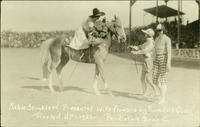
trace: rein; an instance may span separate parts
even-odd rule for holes
[[[110,27],[108,26],[107,25],[108,31],[108,33],[110,33],[112,39],[113,34],[116,38],[118,37],[118,33],[117,33],[115,28],[112,26],[114,25],[113,23]]]

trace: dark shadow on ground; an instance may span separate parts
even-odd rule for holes
[[[112,91],[112,92],[114,96],[118,96],[128,98],[137,100],[141,101],[150,102],[154,102],[157,100],[155,98],[145,97],[140,94],[136,94],[124,92],[118,91]]]
[[[41,91],[39,90],[49,89],[48,86],[24,86],[20,88],[24,88],[37,90]]]
[[[28,76],[23,76],[25,77],[21,77],[23,78],[31,80],[38,80],[36,81],[41,80],[40,78]]]
[[[140,101],[150,102],[154,102],[157,100],[155,98],[145,97],[140,94],[136,94],[124,92],[118,91],[109,91],[104,89],[100,89],[101,94],[104,95],[108,95],[109,96],[110,95],[114,97],[123,97],[131,99],[139,100]]]
[[[62,92],[69,91],[78,91],[83,92],[89,94],[95,94],[93,93],[88,91],[84,88],[77,87],[73,86],[66,86],[68,87],[64,87]],[[48,86],[24,86],[20,88],[32,89],[41,91],[44,90],[49,90],[50,91]],[[59,90],[59,87],[58,86],[54,86],[54,88],[57,92],[61,92]]]
[[[196,69],[200,70],[200,60],[198,59],[193,59],[183,58],[179,58],[175,57],[177,58],[172,58],[172,67],[183,68],[193,69],[197,70]],[[142,56],[140,55],[136,56],[131,54],[132,53],[111,53],[112,55],[122,58],[132,60],[136,60],[134,61],[141,62],[142,60]]]
[[[95,94],[93,93],[88,91],[84,88],[82,88],[74,86],[66,86],[68,87],[64,87],[63,91],[78,91],[83,92],[89,94]]]

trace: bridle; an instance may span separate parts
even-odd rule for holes
[[[108,27],[109,32],[111,33],[111,37],[114,35],[117,39],[119,35],[116,29],[121,26],[118,26],[118,25],[113,22],[115,21],[112,21],[110,27]]]

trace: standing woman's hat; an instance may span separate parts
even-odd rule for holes
[[[106,14],[104,12],[100,12],[99,9],[95,8],[93,10],[93,15],[90,15],[90,17],[97,17],[104,16]]]
[[[153,30],[153,29],[150,28],[146,30],[142,30],[142,32],[143,32],[151,37],[153,37],[155,34]]]

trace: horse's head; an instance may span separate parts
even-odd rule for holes
[[[124,28],[119,17],[114,16],[114,20],[111,21],[110,26],[111,27],[109,27],[112,32],[117,38],[119,42],[125,42],[126,40],[126,35],[124,29]]]

